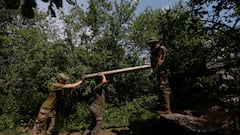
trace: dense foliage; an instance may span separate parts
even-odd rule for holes
[[[1,0],[0,3],[0,8],[3,8],[13,10],[19,10],[22,16],[30,19],[35,17],[35,12],[33,11],[37,8],[37,4],[36,0]],[[65,0],[41,0],[41,1],[49,4],[48,9],[52,17],[56,17],[56,9],[53,7],[57,7],[57,9],[58,9],[63,7],[63,3]],[[66,0],[66,2],[71,5],[75,5],[76,3],[76,1],[70,0]]]
[[[235,12],[224,17],[235,22],[228,24],[214,20],[206,21],[210,18],[202,16],[204,8],[200,8],[206,3],[189,2],[187,6],[181,2],[169,9],[149,9],[136,16],[135,11],[138,3],[127,0],[121,0],[112,2],[107,0],[98,1],[94,0],[89,1],[89,6],[86,10],[81,6],[75,5],[68,15],[60,14],[62,28],[58,29],[45,14],[35,10],[33,19],[27,19],[21,16],[18,10],[20,0],[15,4],[10,1],[0,0],[0,34],[0,70],[0,131],[19,127],[22,123],[26,123],[35,118],[40,106],[48,94],[48,87],[58,72],[65,72],[70,78],[68,83],[75,82],[84,74],[142,65],[149,62],[149,55],[146,40],[151,36],[156,36],[168,49],[168,55],[165,64],[160,68],[167,69],[171,75],[170,83],[175,100],[171,103],[178,109],[196,109],[201,98],[209,104],[219,104],[232,109],[233,113],[239,113],[239,101],[234,102],[235,107],[229,102],[224,105],[222,100],[231,95],[231,99],[239,96],[239,57],[239,15],[238,2],[220,3],[216,11],[226,8]],[[119,74],[113,76],[113,80],[107,91],[107,105],[104,111],[104,116],[105,127],[129,126],[129,122],[139,116],[143,117],[146,111],[140,106],[142,102],[151,102],[154,98],[153,84],[148,80],[149,70]],[[93,98],[91,89],[95,86],[94,79],[85,81],[81,86],[75,89],[67,90],[61,98],[58,110],[58,123],[57,128],[74,129],[82,129],[88,125],[88,108]],[[224,91],[219,91],[220,79],[215,73],[223,69],[234,78],[225,82],[230,88]],[[214,61],[216,65],[223,62],[223,66],[207,66]],[[12,7],[10,11],[3,2]]]

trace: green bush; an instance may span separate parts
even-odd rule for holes
[[[131,121],[131,119],[146,119],[151,118],[153,114],[148,111],[141,106],[143,102],[150,102],[156,97],[152,96],[147,97],[143,96],[144,97],[137,98],[130,102],[128,102],[124,103],[119,106],[115,106],[114,108],[111,104],[108,104],[105,108],[103,112],[103,122],[104,128],[115,127],[125,127],[129,125]],[[134,117],[136,118],[133,118]]]
[[[65,126],[66,131],[67,130],[76,130],[85,128],[90,124],[89,115],[89,106],[83,103],[81,103],[77,105],[76,109],[76,113],[69,116]]]
[[[103,124],[104,128],[121,127],[128,127],[132,119],[142,120],[146,120],[155,117],[154,114],[144,109],[141,105],[144,102],[150,102],[156,97],[151,96],[147,97],[148,96],[144,97],[137,98],[130,102],[124,102],[118,106],[114,106],[113,104],[107,103],[105,107],[103,109]],[[81,130],[89,126],[92,122],[90,118],[89,106],[85,103],[79,103],[76,108],[76,112],[73,114],[69,115],[69,117],[64,117],[64,118],[65,123],[60,127],[64,127],[64,130]]]
[[[5,114],[4,114],[0,116],[0,131],[5,131],[7,129],[13,129],[14,125],[14,119],[11,115]]]

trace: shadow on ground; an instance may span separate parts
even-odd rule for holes
[[[127,134],[126,133],[125,131],[117,133],[117,135],[154,135],[158,134],[165,135],[177,135],[181,134],[188,135],[219,135],[219,133],[210,132],[206,133],[200,132],[195,132],[189,131],[178,125],[170,122],[168,120],[162,119],[156,119],[152,118],[154,119],[149,119],[144,121],[140,120],[136,120],[130,123],[129,130]]]

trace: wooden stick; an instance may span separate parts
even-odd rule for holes
[[[102,73],[106,75],[109,74],[114,74],[128,72],[138,70],[148,69],[151,68],[151,65],[145,65],[141,66],[138,66],[126,68],[120,69],[111,70],[107,71],[102,71]],[[82,75],[82,78],[86,79],[91,78],[98,76],[98,73],[91,73],[93,74],[88,74]]]

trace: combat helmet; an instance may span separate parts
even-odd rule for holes
[[[147,44],[155,43],[159,43],[158,39],[155,37],[150,37],[147,42]]]
[[[63,80],[68,80],[70,78],[63,73],[59,73],[56,78],[58,79],[56,80],[65,79]]]

